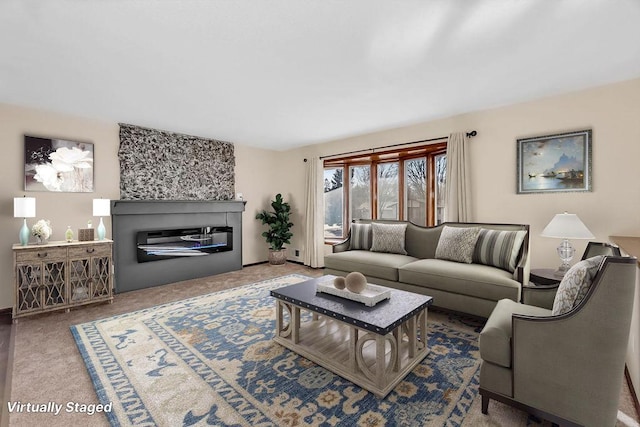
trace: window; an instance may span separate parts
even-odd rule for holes
[[[426,224],[427,214],[427,166],[426,157],[421,158],[405,160],[405,217],[407,220],[416,224]]]
[[[330,239],[344,236],[343,219],[343,167],[336,168],[325,168],[324,173],[324,232],[325,238]]]
[[[356,219],[381,219],[404,220],[423,226],[440,224],[443,220],[446,156],[446,141],[431,144],[341,158],[324,159],[325,238],[329,240],[347,237],[349,221]],[[349,182],[343,182],[343,176],[346,172]]]
[[[398,210],[399,206],[399,175],[398,177],[399,165],[398,161],[391,163],[382,163],[378,165],[378,173],[377,182],[378,192],[377,197],[378,201],[377,206],[377,218],[382,219],[388,219],[395,220],[399,219],[399,214]]]
[[[349,190],[349,218],[367,219],[371,219],[371,179],[370,177],[371,169],[370,165],[356,165],[354,166],[349,166],[350,175]]]

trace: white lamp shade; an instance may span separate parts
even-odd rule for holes
[[[101,217],[110,215],[110,199],[93,199],[93,216]]]
[[[541,233],[541,236],[566,239],[593,239],[595,237],[578,217],[576,214],[565,213],[561,214],[556,214],[554,217]]]
[[[31,197],[18,197],[14,199],[14,218],[31,218],[36,216],[36,202],[35,198]]]

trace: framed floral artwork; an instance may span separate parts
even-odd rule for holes
[[[24,181],[25,191],[77,192],[93,192],[94,184],[94,147],[92,143],[80,142],[57,139],[29,136],[25,135],[25,156]]]
[[[592,130],[582,130],[559,134],[517,139],[517,194],[530,193],[592,191]]]

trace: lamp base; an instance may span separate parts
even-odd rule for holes
[[[28,227],[26,222],[26,218],[24,218],[23,225],[21,229],[20,230],[19,236],[20,242],[22,246],[26,246],[28,244],[29,240],[30,231]]]
[[[562,263],[559,267],[554,274],[559,277],[563,277],[567,271],[571,268],[570,262],[573,258],[575,254],[575,250],[571,244],[568,239],[564,239],[558,247],[557,252],[559,256],[562,261]]]
[[[105,239],[106,231],[105,226],[104,226],[102,217],[100,217],[100,222],[97,228],[97,236],[98,240],[103,240]]]

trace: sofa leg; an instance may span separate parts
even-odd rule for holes
[[[488,410],[489,400],[490,400],[488,396],[482,395],[481,398],[481,410],[482,414],[488,414]]]

